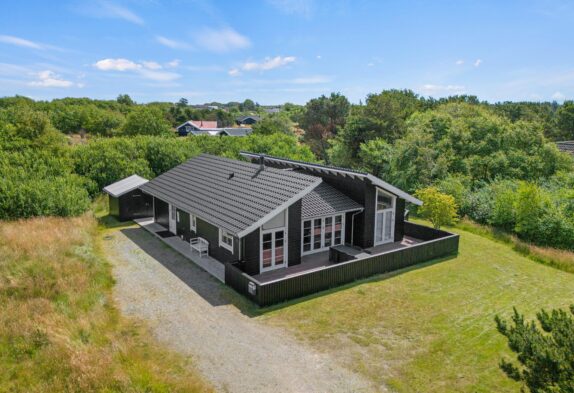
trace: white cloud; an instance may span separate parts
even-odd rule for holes
[[[433,94],[462,94],[465,90],[465,86],[459,85],[444,85],[426,84],[422,86],[421,90],[426,94],[432,95]]]
[[[240,75],[240,70],[237,68],[233,68],[229,70],[228,73],[231,76],[236,76]]]
[[[97,61],[94,65],[94,67],[102,71],[117,71],[122,72],[127,71],[134,72],[146,79],[163,82],[172,81],[181,77],[181,75],[177,73],[164,71],[157,71],[163,67],[159,63],[152,61],[145,61],[140,64],[124,58],[120,58],[116,59],[105,59]]]
[[[314,0],[268,0],[268,3],[276,8],[283,13],[291,15],[292,14],[300,15],[306,17],[310,17],[313,11],[314,5]]]
[[[63,51],[63,49],[55,46],[41,43],[29,40],[19,37],[8,35],[0,35],[0,42],[3,43],[17,46],[21,47],[34,49],[41,50],[49,50],[47,49],[54,50]]]
[[[120,71],[137,70],[141,68],[141,65],[126,59],[120,58],[116,59],[112,59],[108,58],[109,59],[98,60],[93,66],[103,71]]]
[[[143,61],[142,64],[145,68],[152,70],[156,70],[164,68],[159,63],[152,61]]]
[[[179,59],[175,59],[171,61],[167,63],[166,62],[166,67],[172,68],[176,68],[180,65],[181,61]]]
[[[560,91],[556,91],[551,97],[553,100],[558,101],[564,101],[566,98],[566,96],[562,93]]]
[[[186,43],[179,41],[173,40],[163,36],[156,36],[155,38],[156,42],[157,42],[162,45],[173,49],[190,49],[193,47],[192,46]]]
[[[318,60],[322,59],[322,56],[321,55],[317,55],[316,57]]]
[[[373,67],[375,64],[372,62],[368,62],[370,63],[367,63],[368,68],[369,67]]]
[[[460,59],[458,60],[457,60],[455,64],[458,65],[462,65],[464,64],[464,60]]]
[[[92,17],[109,18],[121,19],[135,24],[142,25],[145,23],[143,19],[127,8],[109,1],[101,0],[94,4],[83,6],[81,10],[82,13]]]
[[[54,73],[54,72],[47,70],[36,73],[37,81],[28,82],[30,86],[39,87],[58,87],[65,88],[74,86],[73,82],[63,79]],[[78,87],[83,87],[83,85],[78,85]]]
[[[225,28],[220,30],[206,29],[198,34],[196,37],[197,44],[205,49],[213,52],[222,53],[244,48],[250,47],[251,43],[249,39],[230,28]]]
[[[475,67],[479,67],[482,63],[483,61],[481,59],[477,59],[473,64]]]
[[[268,57],[261,62],[246,62],[241,66],[241,70],[246,71],[265,71],[285,66],[295,61],[296,57],[292,56],[288,56],[284,57],[280,56],[276,56],[272,58]]]
[[[0,42],[18,46],[36,49],[44,49],[43,45],[42,45],[38,43],[21,38],[13,36],[7,35],[0,35]]]

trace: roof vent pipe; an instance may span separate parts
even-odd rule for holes
[[[259,158],[260,167],[260,171],[263,171],[265,167],[264,160],[265,162],[264,157],[264,155],[260,155]]]

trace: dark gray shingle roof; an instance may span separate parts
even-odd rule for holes
[[[559,150],[563,152],[569,153],[573,155],[574,155],[574,141],[563,141],[561,142],[556,142],[556,144]]]
[[[161,199],[239,236],[244,235],[308,193],[321,182],[320,178],[304,174],[266,167],[262,172],[259,165],[206,154],[202,154],[168,171],[145,184],[140,188],[145,192]]]
[[[318,216],[322,216],[334,214],[342,212],[362,209],[362,206],[328,184],[324,182],[320,184],[302,199],[302,218],[304,219]]]

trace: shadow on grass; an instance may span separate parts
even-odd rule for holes
[[[420,263],[412,266],[386,273],[380,274],[365,278],[315,293],[266,307],[259,308],[252,302],[246,299],[245,300],[249,303],[249,307],[246,310],[240,309],[244,314],[253,317],[260,316],[270,312],[278,310],[311,300],[356,287],[364,284],[371,283],[381,282],[406,273],[428,267],[440,263],[457,258],[458,255],[455,254]]]
[[[137,224],[132,221],[120,221],[114,216],[108,214],[108,215],[97,217],[98,224],[104,229],[118,229],[123,228],[132,227]]]

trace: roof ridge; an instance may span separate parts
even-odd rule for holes
[[[295,164],[301,164],[323,168],[333,170],[344,171],[355,174],[365,176],[370,175],[366,172],[359,171],[348,168],[328,165],[315,163],[300,160],[296,160],[282,157],[274,156],[266,154],[262,154],[245,151],[240,151],[240,155],[253,156],[262,156],[266,158],[284,161],[291,162]]]

